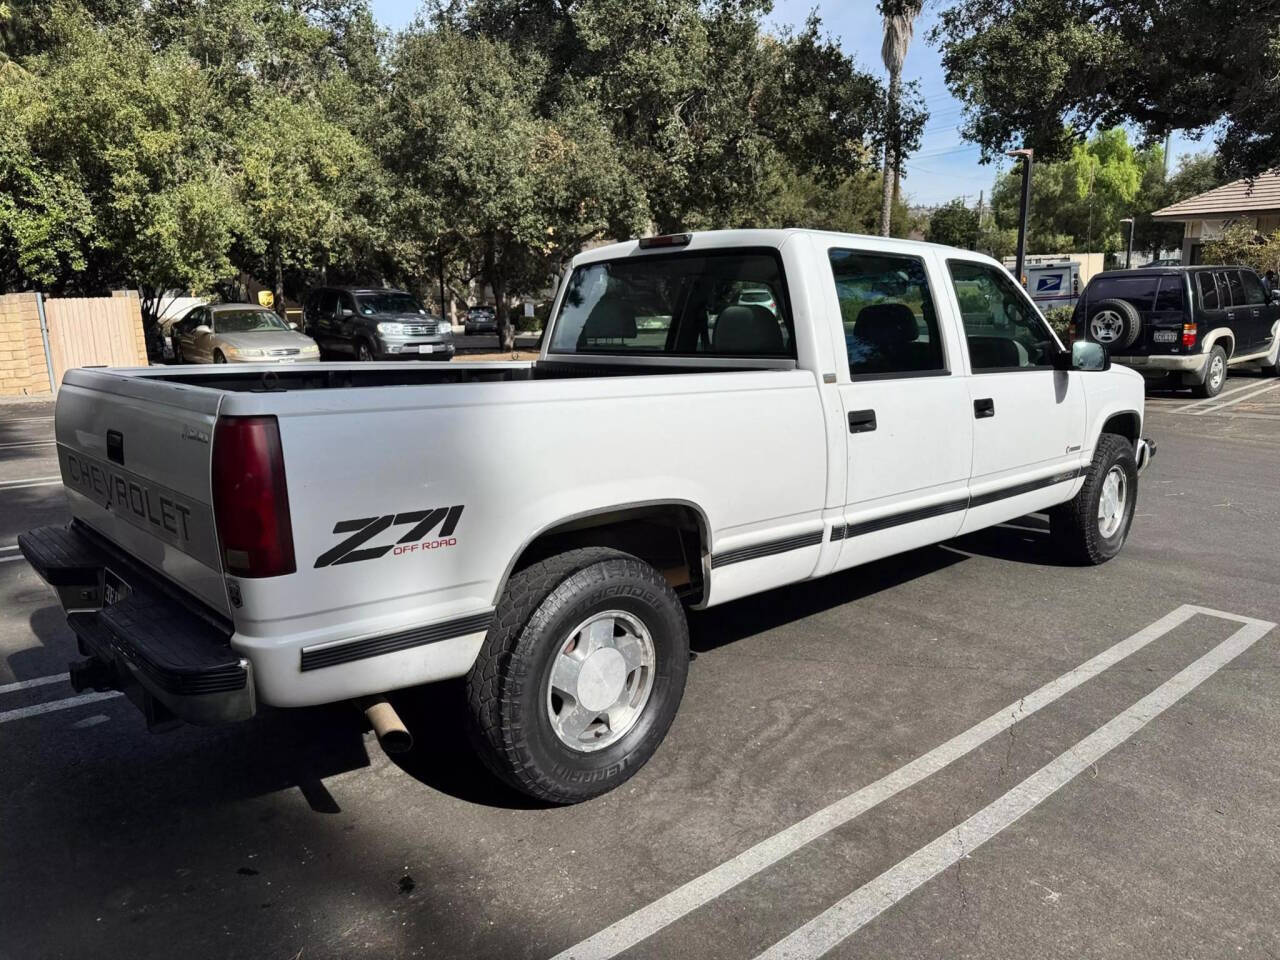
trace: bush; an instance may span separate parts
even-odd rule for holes
[[[1053,306],[1044,311],[1044,316],[1056,334],[1066,343],[1070,342],[1068,328],[1074,312],[1073,308],[1064,306]]]

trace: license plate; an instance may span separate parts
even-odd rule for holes
[[[428,344],[424,344],[420,345],[417,345],[417,352],[421,354],[428,354],[433,353],[434,345]]]
[[[104,572],[103,605],[110,606],[118,603],[128,598],[131,593],[131,587],[122,579],[107,568]]]
[[[283,358],[278,360],[278,363],[283,364],[291,364],[295,362],[295,358]]]
[[[1178,331],[1170,330],[1156,330],[1153,334],[1153,342],[1176,342],[1178,338]]]

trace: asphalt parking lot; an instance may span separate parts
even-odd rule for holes
[[[1160,452],[1142,480],[1134,529],[1121,557],[1096,569],[1056,565],[1038,517],[692,616],[695,659],[681,713],[658,756],[618,792],[573,809],[540,808],[494,785],[467,752],[456,683],[396,696],[419,746],[390,761],[349,706],[266,714],[234,728],[149,735],[133,706],[110,694],[76,695],[59,675],[75,648],[53,596],[12,547],[19,531],[65,518],[46,404],[0,404],[0,957],[533,957],[1277,957],[1280,949],[1280,654],[1280,381],[1246,373],[1232,378],[1214,402],[1166,392],[1149,397],[1147,430]]]

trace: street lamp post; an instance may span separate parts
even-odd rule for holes
[[[1015,268],[1015,275],[1019,283],[1025,284],[1024,270],[1026,253],[1026,237],[1030,194],[1031,172],[1033,156],[1033,150],[1028,147],[1008,152],[1006,156],[1022,159],[1022,181],[1021,204]]]
[[[1123,224],[1127,223],[1129,225],[1127,250],[1126,254],[1125,269],[1131,269],[1131,261],[1133,244],[1134,224],[1133,218],[1123,218],[1119,221]]]

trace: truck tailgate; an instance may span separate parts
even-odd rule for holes
[[[73,515],[157,573],[180,584],[218,612],[230,614],[222,572],[212,506],[211,457],[213,430],[222,396],[219,392],[111,371],[73,370],[68,373],[58,394],[55,422],[59,467]]]

